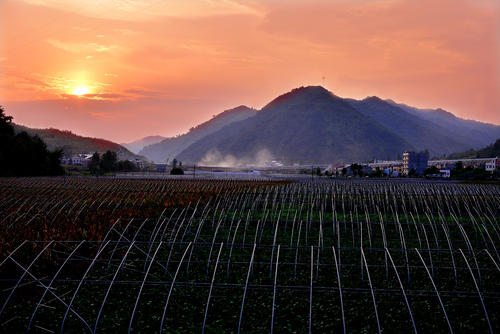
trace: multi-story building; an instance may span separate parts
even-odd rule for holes
[[[405,152],[403,155],[403,174],[408,175],[413,169],[417,175],[422,175],[428,167],[429,155],[429,151],[425,151],[421,152]]]
[[[390,161],[384,160],[376,160],[372,163],[367,164],[373,169],[377,169],[378,168],[382,170],[388,175],[396,177],[403,173],[403,161],[399,160]]]
[[[485,170],[491,172],[495,171],[496,169],[500,169],[500,160],[497,156],[497,158],[494,158],[489,161],[485,163]]]

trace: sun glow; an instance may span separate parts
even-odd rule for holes
[[[78,86],[74,88],[72,92],[73,95],[81,96],[87,94],[89,94],[89,89],[87,87],[83,86]]]

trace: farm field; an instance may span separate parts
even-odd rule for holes
[[[411,333],[492,333],[500,330],[500,186],[426,182],[386,182],[366,180],[221,180],[114,178],[10,178],[0,179],[0,332],[67,333],[159,333]]]

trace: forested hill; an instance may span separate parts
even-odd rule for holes
[[[244,120],[255,115],[257,110],[244,106],[240,106],[235,108],[227,110],[215,116],[211,119],[191,129],[186,133],[179,136],[167,138],[155,144],[153,144],[145,147],[138,153],[155,162],[163,162],[168,159],[172,160],[177,157],[178,154],[194,143],[232,123]]]
[[[64,151],[64,154],[69,155],[83,153],[112,151],[115,152],[122,152],[124,157],[129,158],[138,157],[121,145],[108,140],[96,138],[80,136],[69,131],[64,131],[52,128],[48,129],[36,129],[16,124],[14,124],[14,129],[17,134],[24,131],[31,135],[38,135],[46,144],[48,149],[51,150],[60,149]]]
[[[181,153],[178,158],[183,161],[200,161],[207,164],[215,163],[220,159],[237,161],[237,164],[261,163],[262,158],[275,159],[288,163],[325,163],[337,161],[360,161],[383,157],[395,158],[398,153],[408,149],[414,149],[413,145],[400,136],[392,132],[378,121],[365,116],[345,100],[334,95],[322,87],[302,87],[280,96],[272,101],[254,116],[242,121],[231,124],[193,144]]]
[[[470,150],[462,152],[451,154],[446,158],[450,159],[456,159],[479,158],[485,158],[500,157],[500,138],[496,142],[484,148],[477,150]]]
[[[52,176],[64,174],[64,170],[60,164],[60,161],[62,152],[58,150],[48,150],[47,146],[39,136],[33,136],[24,131],[16,133],[12,123],[13,117],[5,114],[4,108],[0,105],[0,176],[35,176],[50,175]]]
[[[365,161],[376,159],[395,159],[406,150],[429,150],[431,156],[443,156],[471,148],[478,149],[487,145],[500,137],[500,126],[461,119],[441,110],[422,110],[375,97],[357,100],[338,97],[321,86],[310,86],[297,88],[274,99],[254,115],[244,120],[232,123],[194,142],[175,156],[182,161],[203,164],[218,164],[222,161],[229,165],[259,164],[266,161],[278,160],[288,164],[298,163],[302,164]],[[441,121],[439,117],[446,117],[447,121]]]

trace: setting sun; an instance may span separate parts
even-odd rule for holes
[[[81,96],[89,93],[89,89],[87,87],[83,86],[77,86],[79,87],[75,87],[72,92],[73,95]]]

